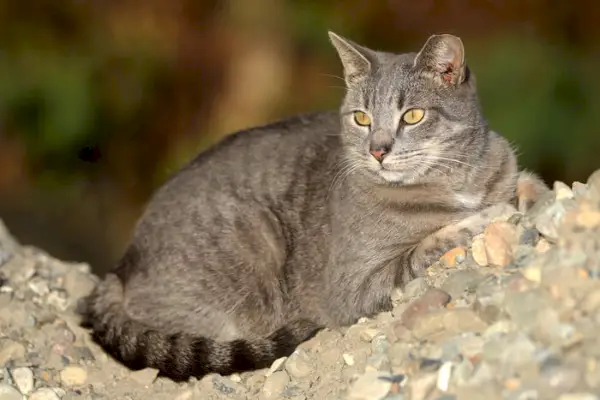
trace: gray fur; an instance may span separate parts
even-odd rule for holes
[[[489,220],[514,202],[518,173],[515,155],[505,138],[489,130],[479,105],[474,78],[466,66],[462,41],[451,35],[432,36],[418,54],[391,54],[370,50],[330,33],[343,65],[348,90],[339,111],[298,116],[230,135],[219,144],[201,154],[174,175],[155,193],[134,231],[128,250],[114,271],[106,277],[89,299],[86,319],[99,342],[116,357],[133,367],[150,366],[177,380],[213,371],[223,373],[266,366],[275,358],[286,355],[321,327],[343,326],[391,307],[390,294],[395,286],[400,286],[422,273],[425,267],[446,251],[481,231]],[[411,126],[399,122],[403,112],[413,106],[426,109],[422,122]],[[358,109],[371,115],[372,127],[357,126],[351,114]],[[387,146],[389,151],[381,163],[368,152],[375,146]]]

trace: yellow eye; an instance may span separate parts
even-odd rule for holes
[[[424,109],[415,108],[409,110],[402,115],[402,120],[406,123],[411,125],[419,122],[423,119],[424,115]]]
[[[354,114],[354,119],[357,124],[361,126],[370,126],[371,124],[371,118],[365,113],[361,111],[355,111]]]

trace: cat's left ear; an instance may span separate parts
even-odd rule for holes
[[[330,31],[328,32],[330,40],[337,52],[343,66],[345,80],[349,86],[359,82],[368,76],[375,61],[375,54],[370,50],[336,34]]]
[[[468,73],[465,58],[464,47],[462,41],[459,37],[448,34],[434,35],[429,38],[415,59],[414,66],[427,73],[431,74],[436,81],[448,86],[459,86],[464,80]]]

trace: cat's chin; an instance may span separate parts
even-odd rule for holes
[[[402,184],[410,184],[409,180],[412,180],[412,177],[408,176],[403,172],[381,169],[383,170],[378,171],[378,175],[387,183]]]

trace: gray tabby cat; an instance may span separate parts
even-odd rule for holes
[[[418,275],[446,251],[467,241],[499,213],[505,213],[515,202],[518,173],[515,155],[506,140],[488,128],[478,102],[474,78],[466,65],[462,41],[453,35],[432,35],[418,54],[394,54],[372,51],[330,32],[330,38],[342,61],[347,89],[340,111],[299,116],[231,135],[187,164],[156,192],[136,226],[130,245],[113,272],[109,273],[88,299],[85,321],[101,346],[131,368],[153,367],[176,381],[213,372],[224,374],[269,366],[274,359],[288,354],[323,327],[338,327],[391,308],[390,292]],[[534,175],[522,175],[521,180],[537,194],[547,189]]]

